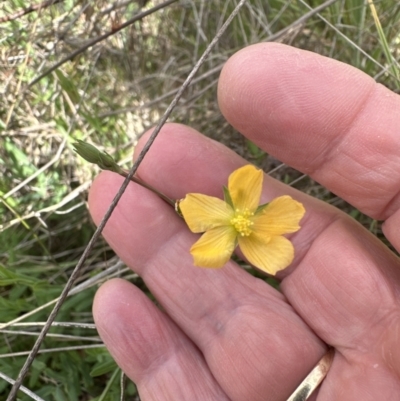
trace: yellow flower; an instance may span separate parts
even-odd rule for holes
[[[262,188],[263,172],[251,165],[247,165],[233,172],[229,177],[228,188],[224,188],[225,200],[197,193],[189,193],[179,204],[180,211],[191,231],[195,233],[204,233],[198,241],[191,247],[190,251],[194,258],[194,264],[201,267],[218,268],[223,266],[230,258],[237,244],[249,262],[258,268],[270,274],[275,274],[289,265],[294,257],[294,249],[292,243],[282,235],[295,232],[300,228],[299,223],[305,212],[303,205],[288,196],[281,196],[264,205],[259,206]]]

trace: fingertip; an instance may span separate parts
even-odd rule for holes
[[[148,367],[151,359],[149,344],[152,342],[152,338],[157,339],[158,346],[167,348],[167,344],[163,343],[163,327],[166,323],[165,319],[151,302],[137,287],[122,279],[112,279],[104,283],[98,290],[93,301],[93,314],[97,329],[107,348],[118,364],[132,379],[138,380]]]
[[[296,161],[301,150],[313,149],[318,154],[316,147],[323,149],[328,145],[333,136],[337,137],[346,131],[375,84],[373,79],[355,68],[345,64],[311,52],[276,43],[260,43],[242,49],[228,60],[221,73],[218,89],[218,98],[220,109],[228,121],[244,135],[270,153],[284,161],[289,160],[291,165],[296,167]]]
[[[118,278],[113,279],[109,280],[100,286],[95,295],[92,308],[94,318],[99,329],[103,327],[103,323],[107,321],[110,322],[108,318],[113,316],[115,312],[116,301],[118,298],[118,302],[123,301],[126,289],[127,282]]]
[[[124,346],[126,354],[131,353],[132,345],[129,341],[129,337],[125,338],[124,332],[135,330],[132,324],[132,316],[135,316],[135,306],[139,304],[140,296],[137,301],[132,302],[132,298],[136,296],[135,292],[136,288],[131,284],[121,279],[116,278],[108,281],[101,285],[95,295],[92,308],[93,315],[97,330],[104,343],[118,362],[123,365],[125,362],[124,352],[120,349]]]

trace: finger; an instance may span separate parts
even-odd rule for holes
[[[378,219],[386,219],[400,207],[400,171],[399,167],[400,147],[400,97],[374,82],[372,78],[354,68],[339,62],[305,51],[278,44],[263,43],[245,48],[232,57],[224,67],[219,82],[218,97],[221,110],[229,122],[243,134],[280,160],[309,175],[368,215]]]
[[[264,283],[239,269],[231,262],[221,270],[200,269],[193,266],[189,249],[196,238],[168,205],[146,190],[136,185],[130,185],[117,207],[104,231],[107,240],[124,261],[142,276],[146,283],[168,314],[196,344],[201,350],[212,373],[230,399],[237,400],[250,399],[263,401],[267,394],[273,399],[283,399],[289,395],[324,353],[325,347],[296,314],[280,294]],[[167,125],[150,151],[139,171],[143,179],[154,184],[161,190],[176,197],[186,192],[186,187],[206,186],[207,181],[203,178],[216,176],[215,184],[220,188],[233,168],[244,161],[220,145],[180,125]],[[89,203],[94,220],[98,222],[121,183],[120,177],[105,172],[94,182],[90,194]],[[219,192],[212,183],[205,192]],[[272,188],[272,192],[279,193],[279,188]],[[219,168],[213,170],[217,165],[215,160],[219,160]],[[201,177],[200,181],[194,182],[196,176]]]
[[[138,388],[142,401],[161,400],[214,400],[229,401],[210,373],[200,352],[181,330],[164,314],[154,306],[151,302],[142,292],[132,285],[120,279],[114,279],[103,285],[97,293],[94,301],[93,310],[97,329],[109,351],[123,371],[134,381]]]

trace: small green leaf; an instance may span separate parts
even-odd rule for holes
[[[103,375],[115,370],[117,366],[114,360],[110,358],[108,360],[97,363],[93,368],[90,373],[90,377],[95,377]]]
[[[228,188],[224,186],[223,188],[224,198],[225,202],[229,205],[234,209],[234,207],[232,199],[230,194]]]
[[[266,204],[259,205],[257,208],[255,214],[256,212],[256,214],[261,212],[270,204],[268,203],[264,203]]]
[[[259,158],[265,155],[266,153],[250,140],[247,140],[246,143],[247,147],[249,151],[254,157]]]
[[[80,101],[80,96],[78,91],[72,80],[68,79],[60,69],[56,69],[55,73],[63,90],[66,92],[73,103],[78,104]]]
[[[31,287],[37,284],[40,281],[34,278],[13,272],[2,265],[0,265],[0,286],[6,286],[16,284],[29,286]]]

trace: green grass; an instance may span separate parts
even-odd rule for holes
[[[75,156],[71,144],[78,139],[95,143],[129,167],[132,150],[143,131],[156,123],[197,60],[235,5],[233,0],[214,0],[177,3],[136,23],[70,60],[31,87],[29,82],[90,39],[109,31],[138,12],[138,3],[133,1],[115,10],[110,10],[110,1],[89,2],[87,8],[78,0],[66,0],[55,5],[1,24],[0,47],[0,194],[0,322],[20,321],[3,328],[0,346],[0,371],[14,379],[24,362],[28,352],[52,307],[40,308],[47,303],[54,304],[94,231],[85,203],[87,189],[98,170]],[[106,350],[102,347],[93,325],[91,303],[97,286],[108,277],[118,274],[145,288],[139,277],[123,267],[112,268],[117,260],[104,241],[99,241],[87,261],[77,284],[85,288],[67,298],[56,321],[71,325],[53,327],[41,348],[50,351],[37,356],[24,385],[46,400],[118,400],[120,389],[120,373]],[[381,238],[380,226],[307,177],[275,160],[244,139],[225,122],[216,105],[216,85],[221,66],[231,55],[244,46],[266,40],[303,16],[323,1],[251,0],[244,6],[201,69],[172,116],[173,120],[188,124],[207,135],[232,147],[250,161],[259,165],[278,179],[346,211]],[[399,89],[400,4],[395,0],[375,1],[379,25],[364,0],[346,0],[337,2],[306,21],[302,26],[282,36],[280,41],[346,62],[362,70],[394,91]],[[0,4],[0,18],[12,14],[32,3],[26,0],[9,0]],[[0,398],[7,396],[10,386],[0,378]],[[132,400],[136,391],[133,383],[127,383],[126,394]],[[110,272],[97,280],[91,280],[108,268]],[[160,2],[148,1],[146,9]],[[20,400],[31,399],[20,392]]]

